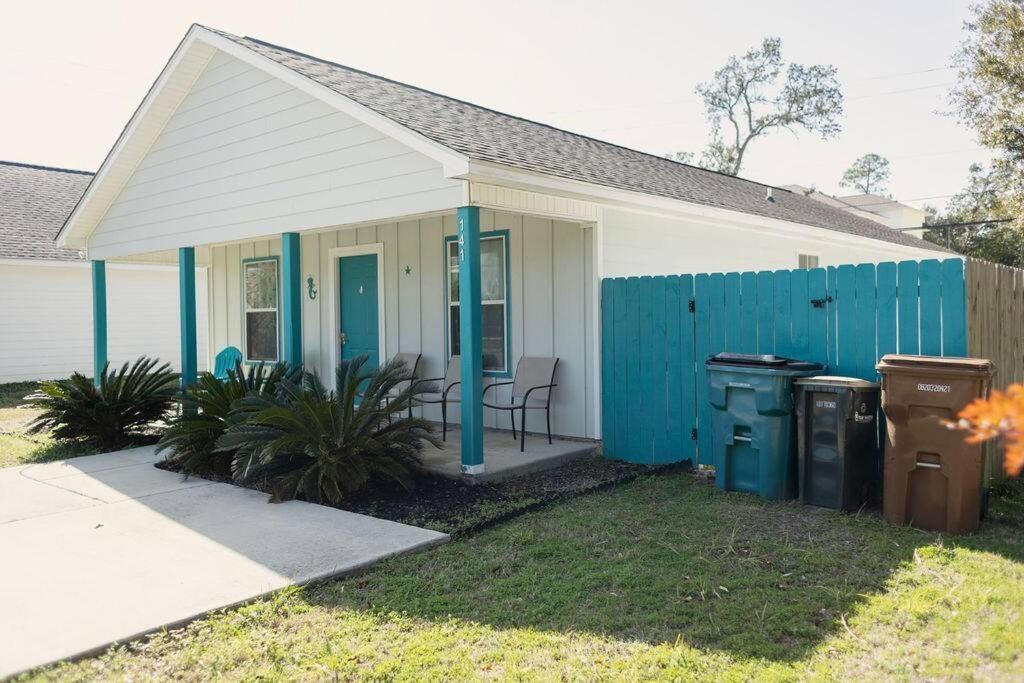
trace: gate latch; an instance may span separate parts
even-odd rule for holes
[[[831,303],[834,299],[830,296],[823,298],[811,299],[810,302],[814,308],[823,308],[826,303]]]

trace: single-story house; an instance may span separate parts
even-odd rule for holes
[[[53,240],[94,175],[88,172],[0,161],[0,370],[0,383],[68,377],[73,371],[93,373],[91,292],[89,266],[83,250],[58,247]],[[177,320],[177,267],[174,263],[160,266],[122,262],[111,264],[109,285],[110,329],[110,360],[119,364],[142,355],[155,355],[178,366],[180,351]],[[205,358],[205,271],[201,271],[197,280],[202,296],[198,304],[203,325],[198,342]]]
[[[60,247],[86,250],[100,279],[106,263],[132,259],[181,264],[181,324],[186,382],[194,374],[197,340],[193,264],[206,266],[209,279],[209,354],[230,346],[242,349],[246,362],[287,360],[331,377],[337,360],[368,350],[380,361],[402,351],[422,354],[420,377],[441,377],[453,353],[461,356],[461,460],[464,473],[484,472],[483,427],[507,427],[508,416],[482,407],[482,387],[512,377],[521,357],[558,357],[552,417],[555,434],[592,440],[600,439],[599,284],[603,276],[762,269],[933,257],[936,247],[872,221],[778,188],[714,173],[475,105],[257,40],[193,25],[127,125],[58,236]],[[507,385],[490,393],[501,402],[509,399]]]

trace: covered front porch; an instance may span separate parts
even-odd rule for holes
[[[470,476],[475,481],[500,481],[538,470],[555,467],[571,460],[589,456],[595,452],[596,444],[591,440],[554,437],[550,445],[543,434],[528,434],[525,452],[520,452],[520,444],[512,435],[511,430],[485,429],[483,435],[485,468],[483,472],[467,476],[462,469],[462,430],[456,428],[450,431],[442,449],[427,448],[423,455],[424,470],[450,478]]]
[[[245,364],[284,362],[315,372],[332,385],[337,362],[366,352],[377,365],[399,353],[418,357],[417,378],[441,378],[452,372],[449,359],[456,358],[461,384],[458,400],[447,406],[449,433],[444,450],[426,449],[426,469],[449,476],[502,477],[560,463],[593,451],[596,435],[594,324],[593,227],[585,223],[467,205],[450,211],[383,222],[297,232],[225,243],[200,245],[133,257],[177,261],[179,268],[179,322],[184,386],[197,379],[197,336],[195,264],[206,265],[208,291],[209,368],[220,351],[237,348]],[[525,453],[512,438],[508,412],[485,407],[484,402],[508,404],[517,367],[523,357],[558,359],[550,407],[553,444],[546,443],[544,411],[530,410]],[[93,260],[94,346],[97,373],[106,361],[107,331],[105,261]],[[441,409],[437,404],[415,407],[415,415],[437,422],[440,431]]]

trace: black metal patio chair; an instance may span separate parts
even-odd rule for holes
[[[411,418],[413,405],[421,405],[440,404],[441,408],[443,429],[442,434],[442,440],[446,442],[447,424],[447,411],[448,403],[460,403],[461,379],[461,359],[459,355],[453,355],[449,361],[444,377],[419,379],[415,383],[442,382],[440,386],[433,387],[434,391],[429,391],[415,394],[410,404],[409,413]]]
[[[504,410],[510,413],[513,435],[513,439],[517,438],[515,419],[515,411],[521,411],[521,452],[525,452],[526,410],[545,410],[548,442],[552,443],[550,420],[550,406],[551,390],[557,386],[554,381],[559,358],[522,357],[517,365],[513,381],[488,385],[483,392],[485,399],[488,391],[499,386],[512,386],[509,405],[490,403],[484,400],[484,406],[497,410]]]

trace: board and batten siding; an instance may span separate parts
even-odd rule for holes
[[[593,357],[589,344],[593,344],[592,267],[592,229],[575,223],[485,209],[481,211],[481,231],[509,230],[511,367],[524,355],[557,356],[560,360],[552,410],[552,429],[557,434],[585,438],[597,435],[592,406],[595,396]],[[337,306],[337,293],[330,291],[337,262],[329,256],[333,248],[383,243],[384,263],[380,276],[384,281],[385,350],[388,356],[401,352],[421,352],[420,377],[442,377],[447,363],[445,344],[445,268],[444,237],[456,235],[455,213],[403,221],[301,235],[303,287],[303,353],[305,364],[325,377],[333,376],[332,353],[338,334],[332,327],[332,307]],[[230,345],[242,348],[241,263],[246,258],[280,254],[280,238],[212,247],[211,254],[210,324],[212,353]],[[485,426],[509,428],[508,414],[485,409]],[[543,412],[530,411],[527,424],[531,431],[543,431]],[[309,299],[304,279],[313,277],[319,292],[315,300]],[[502,386],[488,395],[507,402],[508,389]],[[441,419],[437,408],[425,408],[427,418]],[[458,409],[453,409],[452,421],[458,423]],[[484,377],[484,384],[504,380]]]
[[[768,231],[751,226],[727,225],[717,222],[658,216],[605,208],[601,218],[603,277],[787,269],[799,268],[798,254],[817,255],[819,266],[935,258],[942,258],[941,252],[904,246],[867,238],[860,238],[833,231],[794,224],[792,235],[775,230]]]
[[[0,328],[0,383],[69,377],[74,370],[92,376],[93,350],[91,278],[88,263],[39,265],[27,262],[23,265],[0,265],[0,315],[4,321]],[[175,369],[180,367],[178,277],[175,269],[163,267],[150,268],[107,263],[108,328],[108,356],[112,365],[119,365],[145,355],[173,363]],[[205,269],[196,269],[198,356],[201,370],[206,368],[207,281]]]
[[[218,50],[108,209],[90,239],[88,248],[99,258],[199,244],[233,241],[258,236],[424,213],[459,206],[465,184],[444,178],[441,164],[274,77]]]

